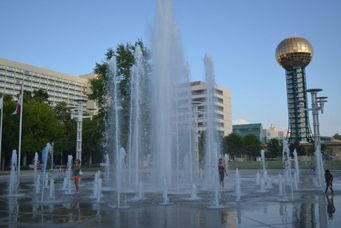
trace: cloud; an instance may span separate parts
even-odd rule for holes
[[[248,121],[244,119],[236,119],[238,120],[233,120],[232,123],[233,125],[244,124],[249,124],[249,121]]]

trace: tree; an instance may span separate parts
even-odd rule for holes
[[[48,94],[46,90],[40,89],[38,90],[33,91],[33,96],[32,98],[36,100],[38,100],[42,102],[48,102],[49,95]]]
[[[33,160],[34,154],[35,152],[39,152],[47,142],[54,142],[57,147],[63,143],[60,139],[64,132],[62,127],[58,121],[56,116],[52,109],[45,103],[31,98],[29,93],[24,93],[23,121],[22,126],[22,148],[21,152],[23,164],[26,165],[26,160],[29,162]],[[12,101],[10,97],[6,96],[5,98],[4,107],[3,134],[3,143],[2,148],[4,152],[4,159],[8,163],[10,159],[12,150],[14,149],[18,150],[19,126],[20,115],[12,115],[13,112],[16,106],[16,102]],[[27,96],[25,101],[25,94]]]
[[[120,111],[120,115],[121,119],[119,121],[121,131],[120,140],[122,147],[128,144],[129,117],[130,91],[130,70],[134,63],[134,55],[136,44],[141,47],[145,60],[146,73],[148,71],[149,51],[144,47],[143,43],[139,40],[134,45],[128,44],[125,45],[121,44],[114,50],[109,48],[105,56],[105,60],[108,61],[115,55],[117,63],[119,96],[119,103],[122,108]],[[107,119],[104,120],[108,123],[110,114],[104,114],[111,109],[107,106],[106,102],[110,94],[108,94],[109,88],[109,83],[113,83],[109,79],[107,74],[108,66],[106,62],[101,64],[97,63],[94,71],[97,76],[95,79],[90,80],[91,92],[88,96],[91,100],[96,100],[100,108],[100,114]],[[149,135],[148,127],[150,115],[148,115],[149,111],[148,106],[146,103],[142,111],[144,114],[143,118],[144,130],[147,139]],[[99,124],[99,126],[103,126],[101,134],[104,135],[104,122],[103,124]],[[143,83],[147,84],[149,80],[142,80]],[[143,144],[147,149],[148,145]],[[143,87],[147,87],[144,84]]]
[[[57,119],[56,115],[52,109],[47,104],[39,100],[30,100],[25,103],[23,113],[22,152],[24,156],[23,162],[25,166],[25,156],[27,155],[33,158],[35,152],[39,151],[45,146],[47,142],[54,143],[55,147],[54,153],[58,155],[59,150],[55,150],[64,142],[61,139],[64,132],[63,127]]]
[[[82,157],[83,155],[82,161],[89,164],[90,165],[92,165],[93,161],[100,162],[101,162],[102,158],[102,153],[100,153],[103,149],[102,129],[104,124],[102,116],[98,115],[91,120],[87,119],[86,118],[83,122],[83,135],[82,148],[83,152]]]
[[[269,153],[266,153],[267,157],[274,158],[281,155],[282,148],[281,147],[280,143],[278,139],[271,139],[269,143],[267,145],[267,152]]]
[[[66,103],[64,102],[60,102],[62,103],[59,103],[54,107],[54,111],[59,122],[63,127],[64,131],[64,133],[61,137],[63,144],[59,145],[56,145],[56,150],[60,151],[60,157],[56,159],[58,163],[59,162],[62,163],[62,161],[67,159],[67,155],[71,154],[75,155],[76,149],[76,133],[77,131],[76,126],[76,121],[72,119],[71,118],[71,112]]]
[[[341,135],[337,133],[332,137],[336,140],[341,140]]]
[[[231,133],[223,138],[223,144],[222,142],[223,148],[223,152],[233,156],[238,156],[242,155],[244,146],[243,143],[243,139],[240,135],[235,133]]]
[[[250,134],[243,137],[244,144],[244,150],[245,154],[249,156],[250,158],[254,158],[258,156],[259,156],[261,148],[261,144],[259,140],[255,135]]]

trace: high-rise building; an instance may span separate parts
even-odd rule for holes
[[[218,130],[221,134],[221,135],[226,136],[232,132],[232,117],[231,94],[229,90],[221,85],[216,84],[215,97],[215,106],[216,122]],[[198,131],[205,131],[206,127],[205,115],[206,101],[206,83],[202,81],[195,81],[191,83],[192,99],[192,103],[196,111],[197,121],[198,127]]]
[[[312,142],[312,136],[309,121],[306,87],[305,67],[309,64],[313,56],[313,50],[311,44],[305,39],[301,37],[290,37],[285,39],[277,46],[276,53],[276,59],[281,66],[285,69],[286,73],[287,94],[289,127],[288,125],[288,137],[289,143],[302,142]]]
[[[77,104],[77,100],[83,100],[87,101],[87,94],[89,91],[89,80],[85,77],[79,77],[53,71],[30,65],[12,61],[6,59],[0,58],[0,93],[3,94],[13,96],[17,95],[20,90],[22,82],[24,85],[24,90],[32,92],[40,89],[46,91],[49,96],[48,100],[52,106],[60,102],[65,102],[71,107],[75,107]],[[86,104],[88,109],[96,109],[95,103],[90,101]]]

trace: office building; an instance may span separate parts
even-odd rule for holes
[[[228,135],[228,134],[232,133],[232,116],[231,95],[231,91],[221,85],[216,84],[215,99],[216,97],[215,103],[216,111],[215,109],[216,116],[216,120],[218,131],[224,136]],[[197,119],[199,133],[205,130],[206,123],[205,119],[206,95],[206,83],[202,81],[195,81],[191,83],[192,99],[192,103],[197,114]]]
[[[265,143],[265,138],[263,134],[263,130],[262,125],[261,123],[253,123],[251,124],[243,124],[233,125],[232,127],[233,129],[233,133],[235,133],[243,137],[244,137],[247,135],[254,135],[259,139],[261,143]]]
[[[88,100],[86,95],[89,91],[89,81],[87,78],[74,76],[34,66],[0,58],[0,93],[6,95],[15,96],[19,93],[22,82],[24,85],[24,90],[32,92],[40,89],[46,91],[49,96],[49,103],[53,106],[60,102],[65,102],[69,106],[74,108],[77,104],[76,100]],[[88,109],[96,109],[95,103],[90,101],[86,103]]]

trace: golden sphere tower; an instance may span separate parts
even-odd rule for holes
[[[287,94],[288,110],[288,136],[289,143],[309,142],[313,141],[309,123],[306,87],[305,68],[310,62],[313,56],[313,49],[310,43],[305,39],[301,37],[289,37],[280,42],[276,49],[276,61],[285,69],[286,73]]]

